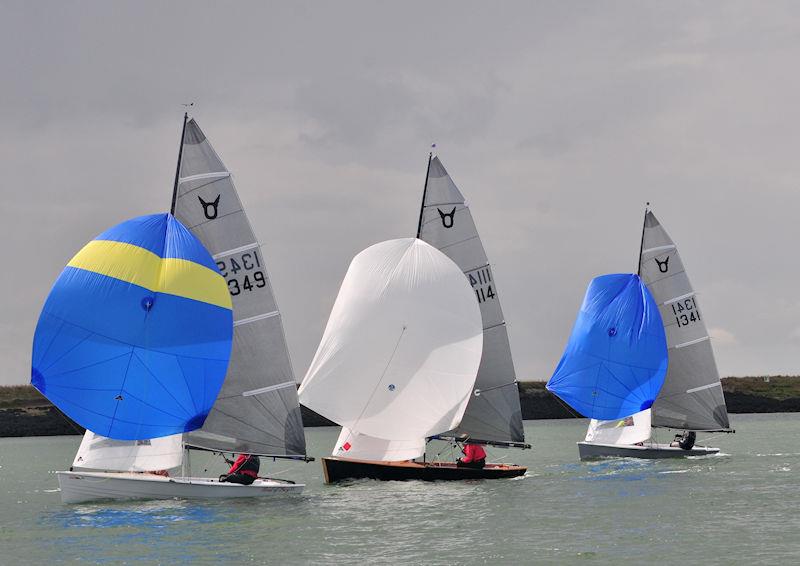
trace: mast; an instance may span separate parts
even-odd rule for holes
[[[430,171],[430,167],[432,159],[432,150],[429,154],[429,160],[427,165],[425,182],[424,187],[421,205],[419,219],[418,224],[418,228],[416,236],[418,238],[420,237],[423,219],[425,205],[425,201],[427,192],[428,180]]]
[[[646,204],[644,215],[640,245],[640,250],[638,258],[637,269],[637,274],[641,279],[641,260],[643,249],[645,230],[645,226],[648,209],[650,203],[648,201]]]
[[[183,121],[182,132],[180,140],[179,151],[176,168],[170,212],[174,216],[175,211],[180,173],[182,158],[185,135],[187,120],[188,122],[188,112],[185,112]]]

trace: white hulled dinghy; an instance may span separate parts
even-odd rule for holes
[[[192,476],[189,456],[192,450],[306,460],[305,439],[294,377],[279,311],[274,297],[261,250],[228,171],[195,121],[185,116],[171,211],[209,251],[226,281],[233,306],[233,344],[228,369],[220,392],[201,428],[191,432],[146,440],[118,440],[103,437],[87,431],[70,472],[58,472],[62,500],[67,503],[107,499],[211,498],[261,497],[301,492],[304,486],[287,480],[260,478],[248,485],[221,482],[216,478]]]
[[[639,262],[639,274],[658,305],[665,331],[668,350],[668,369],[664,383],[651,409],[620,421],[591,421],[585,440],[578,443],[581,459],[604,457],[670,458],[716,454],[720,449],[693,444],[696,432],[731,432],[724,396],[710,340],[695,292],[692,287],[675,244],[652,212],[647,209],[644,221]],[[684,433],[672,443],[658,443],[652,438],[654,428],[670,428]]]
[[[592,422],[589,432],[593,441],[638,443],[642,434],[649,435],[649,419],[650,411],[663,384],[667,370],[668,358],[664,328],[656,302],[639,276],[632,274],[612,274],[597,277],[590,283],[564,353],[546,387],[582,415],[599,420]],[[614,423],[599,423],[600,420]]]
[[[455,462],[424,462],[428,441],[435,439],[453,443],[469,442],[500,447],[530,448],[524,438],[518,389],[506,326],[492,270],[467,203],[437,156],[430,154],[417,230],[417,238],[427,242],[450,258],[464,273],[479,305],[483,329],[483,352],[474,387],[463,416],[458,426],[434,437],[421,437],[406,441],[380,439],[343,427],[331,456],[322,460],[329,481],[353,477],[374,477],[378,479],[436,479],[447,475],[449,480],[476,477],[476,472],[456,467]],[[524,468],[499,464],[487,464],[485,477],[505,477],[524,473]],[[351,465],[352,460],[366,461],[397,462],[397,466],[388,473],[386,467],[372,468],[367,464]],[[419,458],[422,462],[408,462]]]

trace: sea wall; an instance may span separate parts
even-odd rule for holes
[[[82,434],[83,429],[66,417],[30,386],[17,386],[13,387],[0,387],[0,437],[39,436]],[[768,378],[761,377],[727,378],[722,380],[729,413],[757,413],[800,412],[800,376],[772,376]],[[545,389],[544,382],[520,382],[520,397],[523,420],[573,418],[578,416],[561,401]],[[306,427],[329,426],[335,424],[302,406],[303,421]]]

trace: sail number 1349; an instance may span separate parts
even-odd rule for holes
[[[239,295],[242,291],[251,291],[257,288],[263,288],[266,284],[266,279],[261,267],[259,255],[257,250],[240,254],[239,257],[231,257],[226,260],[216,262],[222,276],[226,278],[230,294],[233,296]]]

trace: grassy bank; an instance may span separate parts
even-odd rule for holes
[[[72,434],[81,433],[82,429],[58,411],[51,403],[32,387],[26,386],[0,386],[0,437]],[[771,376],[767,377],[731,377],[721,379],[729,412],[738,413],[800,412],[800,376]],[[520,397],[523,419],[570,418],[576,416],[566,405],[546,390],[544,381],[526,381],[520,383]],[[333,424],[303,406],[303,421],[306,426],[323,426]]]

